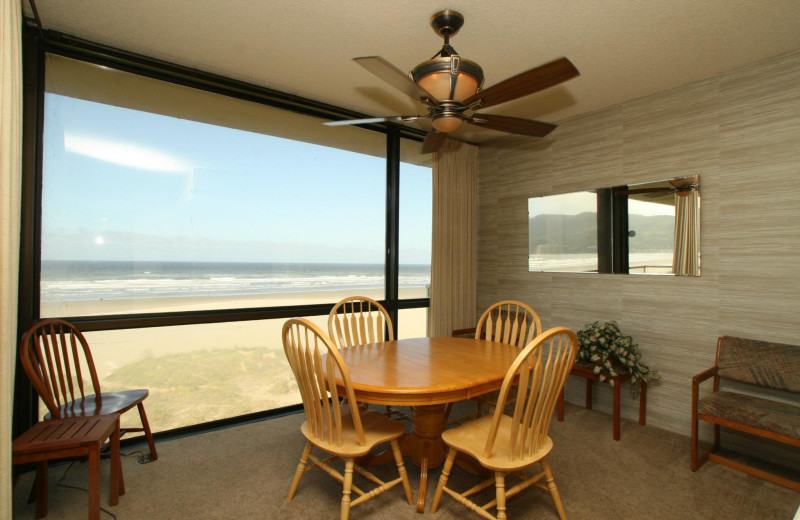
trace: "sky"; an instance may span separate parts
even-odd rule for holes
[[[97,103],[49,93],[45,100],[45,144],[43,168],[43,260],[126,260],[264,262],[384,263],[386,159],[271,136]],[[401,165],[400,263],[430,264],[432,197],[431,169],[405,163]]]

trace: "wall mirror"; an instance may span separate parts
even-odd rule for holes
[[[529,272],[568,272],[700,276],[699,228],[700,194],[700,176],[691,176],[570,193],[528,198],[529,233]]]

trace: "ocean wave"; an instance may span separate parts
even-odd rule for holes
[[[159,270],[148,267],[148,271],[126,272],[121,269],[112,270],[105,266],[93,266],[81,265],[72,270],[60,266],[61,270],[47,273],[44,268],[40,288],[42,302],[140,298],[249,295],[325,290],[381,289],[385,284],[382,266],[353,266],[353,272],[346,272],[347,266],[335,265],[333,274],[323,265],[299,264],[293,271],[281,263],[279,272],[268,273],[271,264],[265,264],[262,272],[258,272],[252,264],[246,264],[241,273],[234,273],[230,264],[208,267],[199,271],[193,264],[191,271],[182,264],[168,266]],[[405,273],[401,270],[398,282],[401,288],[425,287],[430,284],[429,266],[422,266]]]

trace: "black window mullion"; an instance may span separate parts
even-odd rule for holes
[[[613,213],[612,190],[608,188],[602,188],[597,190],[597,251],[598,273],[613,273],[613,260],[614,256],[612,250],[613,238]]]
[[[613,224],[612,229],[613,259],[613,272],[616,274],[629,274],[629,261],[628,196],[627,194],[628,186],[618,186],[611,189],[613,194],[612,199],[612,206]]]
[[[387,133],[386,182],[386,244],[385,267],[385,295],[388,313],[397,330],[398,316],[399,284],[398,282],[399,270],[399,181],[400,135],[396,129],[390,129]]]

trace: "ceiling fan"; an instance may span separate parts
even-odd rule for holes
[[[430,59],[419,64],[408,75],[381,57],[375,56],[353,58],[357,63],[387,83],[427,106],[428,112],[422,115],[403,115],[324,122],[328,126],[362,124],[395,121],[400,122],[409,122],[425,118],[430,119],[432,128],[423,144],[422,153],[429,153],[437,150],[444,141],[447,134],[460,128],[464,122],[480,127],[527,136],[542,137],[551,132],[557,126],[549,123],[514,117],[474,112],[480,109],[504,103],[554,86],[579,75],[579,70],[565,57],[560,58],[507,79],[483,90],[483,71],[477,63],[461,57],[449,43],[450,37],[456,34],[464,23],[463,15],[453,10],[444,10],[433,14],[430,23],[434,31],[444,39],[444,47]]]

